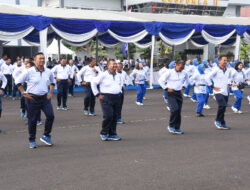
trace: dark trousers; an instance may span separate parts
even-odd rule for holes
[[[71,81],[69,85],[69,95],[70,93],[73,97],[74,93],[75,80],[75,76]]]
[[[8,75],[10,74],[6,75],[5,76],[7,80],[7,84],[4,90],[5,95],[7,95],[11,96],[12,94],[12,75]],[[8,89],[8,94],[7,92]]]
[[[119,106],[121,101],[120,102],[121,95],[104,94],[104,96],[102,100],[100,101],[103,114],[103,118],[101,134],[104,135],[108,135],[112,136],[113,135],[117,135],[116,131],[117,119],[117,114]]]
[[[52,130],[52,126],[54,121],[54,115],[53,108],[51,102],[51,100],[48,100],[46,97],[41,99],[35,100],[28,100],[27,98],[27,109],[28,115],[27,113],[28,119],[29,136],[29,140],[32,141],[34,141],[36,137],[36,130],[37,122],[41,113],[41,109],[43,111],[46,117],[44,135],[49,137]]]
[[[92,91],[90,84],[86,85],[84,87],[85,96],[84,99],[84,110],[88,110],[88,108],[90,112],[93,113],[94,113],[95,105],[95,97]]]
[[[16,97],[18,91],[19,91],[17,85],[14,84],[13,89],[13,97]],[[19,94],[20,94],[21,93],[19,93]]]
[[[20,102],[20,108],[23,114],[24,112],[25,114],[26,109],[27,111],[26,101],[24,97],[22,96],[24,95],[21,95]],[[24,83],[23,86],[23,87],[26,92],[27,87],[27,83]]]
[[[1,116],[2,110],[2,106],[1,93],[0,95],[0,118]]]
[[[122,110],[124,99],[124,90],[122,90],[122,93],[120,97],[120,103],[118,107],[117,118],[118,119],[122,119]]]
[[[57,83],[57,88],[58,92],[57,97],[57,105],[60,106],[61,106],[61,100],[63,103],[63,107],[67,107],[67,95],[68,85],[68,81],[67,79],[65,80],[61,80],[58,82]]]
[[[221,122],[221,124],[225,124],[225,122],[224,117],[227,105],[228,100],[228,96],[225,96],[221,94],[215,94],[216,100],[218,105],[218,109],[217,113],[216,120],[217,121]]]
[[[181,114],[183,99],[181,92],[182,91],[176,91],[172,92],[168,92],[167,94],[168,98],[168,104],[170,108],[170,117],[169,126],[174,128],[176,129],[180,129],[181,121]]]

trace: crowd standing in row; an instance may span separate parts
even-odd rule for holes
[[[124,60],[122,64],[121,60],[104,59],[97,61],[93,58],[89,58],[85,59],[84,63],[78,58],[68,60],[68,65],[65,57],[61,57],[59,63],[49,60],[45,65],[45,56],[41,53],[34,55],[34,60],[27,58],[22,58],[18,57],[15,63],[11,65],[11,60],[5,54],[0,61],[0,76],[1,86],[0,93],[4,96],[12,96],[15,101],[18,89],[21,96],[20,102],[21,116],[27,118],[26,122],[29,130],[29,148],[36,148],[36,126],[41,124],[41,110],[46,115],[44,135],[39,139],[49,146],[53,145],[50,134],[51,133],[54,120],[54,113],[51,100],[55,86],[57,87],[57,110],[68,111],[67,100],[67,96],[74,96],[74,88],[76,81],[84,87],[84,99],[83,114],[96,117],[95,108],[96,96],[100,100],[103,116],[102,129],[100,133],[101,140],[110,140],[114,141],[121,140],[121,137],[117,135],[116,127],[117,123],[121,124],[125,123],[122,118],[122,109],[124,98],[124,90],[132,78],[137,89],[136,105],[142,106],[145,98],[146,90],[150,74],[150,69],[144,59],[136,60],[135,67],[129,75],[123,69],[124,67],[133,68],[133,66]],[[184,61],[173,61],[161,69],[158,74],[160,75],[159,82],[160,86],[164,89],[164,100],[170,113],[170,118],[168,128],[169,132],[173,134],[183,134],[181,127],[181,113],[183,100],[182,93],[184,87],[184,97],[190,97],[192,101],[197,102],[197,107],[195,111],[198,117],[204,117],[203,109],[210,109],[208,103],[209,95],[213,95],[218,104],[218,110],[214,125],[219,129],[231,129],[226,124],[224,117],[230,92],[234,94],[236,99],[231,109],[236,113],[242,113],[241,108],[241,104],[243,96],[243,90],[246,85],[246,81],[250,81],[250,69],[244,69],[241,62],[228,63],[226,56],[222,56],[216,58],[214,63],[208,60],[204,60],[201,64],[197,59]],[[0,117],[2,110],[2,104],[0,95]],[[191,86],[193,88],[193,92],[192,96],[189,95]],[[250,96],[248,98],[250,104]]]

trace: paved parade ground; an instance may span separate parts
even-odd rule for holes
[[[38,140],[45,125],[38,126],[37,138],[38,148],[33,150],[28,148],[28,138],[27,127],[24,123],[24,119],[20,118],[19,107],[19,101],[8,98],[3,98],[3,115],[0,121],[0,128],[4,129],[0,136],[0,190],[104,190],[225,190],[250,190],[250,106],[245,96],[250,94],[249,87],[244,94],[243,106],[242,110],[244,114],[234,114],[230,108],[235,97],[230,96],[229,105],[226,114],[226,122],[233,129],[228,131],[220,131],[215,129],[214,122],[217,106],[216,102],[210,96],[209,103],[212,109],[203,111],[206,117],[197,119],[194,112],[196,105],[185,97],[182,114],[182,128],[185,134],[180,136],[170,135],[166,129],[169,118],[169,114],[163,101],[161,89],[148,90],[143,107],[135,104],[136,94],[134,90],[126,91],[123,113],[123,118],[127,123],[117,127],[118,135],[122,136],[122,141],[116,142],[102,142],[99,137],[102,117],[99,101],[96,106],[96,117],[83,116],[83,93],[77,93],[75,97],[68,97],[69,111],[55,110],[55,121],[52,134],[52,139],[56,145],[52,147],[46,147]],[[53,98],[54,109],[56,107],[56,94]],[[44,124],[44,114],[41,119]]]

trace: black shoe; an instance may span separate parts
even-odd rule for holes
[[[199,113],[198,112],[196,116],[199,117],[204,117],[204,115]]]

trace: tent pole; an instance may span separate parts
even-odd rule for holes
[[[98,62],[98,34],[96,34],[96,62]]]
[[[237,35],[236,39],[235,50],[235,54],[234,52],[235,57],[234,60],[239,60],[240,58],[240,51],[241,43],[241,39],[240,35]]]
[[[61,49],[60,42],[61,40],[59,36],[57,40],[58,44],[58,58],[60,61],[61,53]]]
[[[44,54],[45,58],[45,63],[47,60],[47,32],[48,28],[44,28],[46,29],[39,31],[40,46],[40,51]]]
[[[150,89],[153,89],[153,65],[154,53],[155,41],[155,37],[156,36],[152,35],[152,40],[151,55],[150,70]]]

